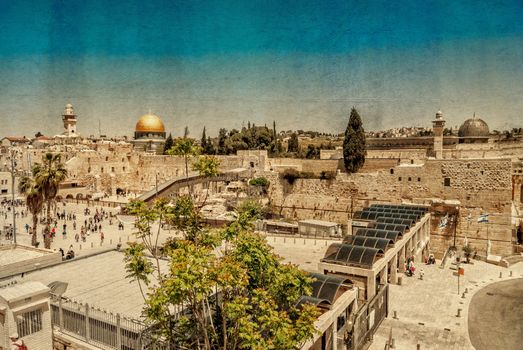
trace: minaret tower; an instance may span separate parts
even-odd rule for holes
[[[436,159],[443,159],[443,132],[445,125],[445,120],[443,119],[443,115],[441,111],[436,112],[436,118],[432,121],[433,125],[434,143],[434,151]]]
[[[73,137],[77,136],[77,132],[76,127],[77,117],[71,104],[67,104],[65,108],[64,114],[62,116],[63,121],[64,125],[64,135],[68,136],[69,137]]]

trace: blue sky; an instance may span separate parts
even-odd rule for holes
[[[181,135],[186,124],[196,137],[204,126],[214,134],[219,127],[234,128],[249,120],[258,124],[277,122],[279,128],[342,132],[346,124],[348,112],[353,105],[359,109],[368,130],[408,125],[428,125],[437,109],[442,109],[450,125],[458,125],[475,112],[496,129],[523,125],[523,3],[519,1],[306,1],[50,1],[0,1],[0,76],[4,82],[0,88],[0,119],[4,125],[2,134],[55,134],[61,131],[60,114],[65,103],[72,102],[79,115],[78,131],[86,135],[98,132],[98,119],[102,124],[102,132],[111,135],[131,135],[137,118],[150,109],[164,120],[168,131]]]

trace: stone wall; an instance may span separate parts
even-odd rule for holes
[[[463,240],[466,235],[477,241],[476,244],[486,249],[487,232],[484,226],[479,226],[474,222],[467,226],[463,224],[470,213],[474,221],[482,212],[491,214],[488,237],[492,242],[492,254],[511,255],[512,227],[511,218],[512,196],[511,159],[439,160],[431,159],[422,164],[403,164],[389,169],[371,173],[339,174],[335,180],[299,179],[291,186],[274,173],[266,174],[271,182],[269,193],[273,210],[286,216],[297,220],[315,218],[346,224],[350,213],[372,203],[387,202],[393,203],[408,202],[429,204],[444,201],[456,201],[459,208],[457,233]],[[433,234],[441,241],[432,243],[435,250],[444,250],[452,237],[448,234],[441,234],[433,230]]]

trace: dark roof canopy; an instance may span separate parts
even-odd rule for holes
[[[298,300],[296,304],[297,307],[300,307],[307,303],[318,307],[329,308],[330,308],[331,304],[328,300],[324,299],[314,298],[316,297],[302,295]]]
[[[357,229],[354,235],[356,236],[373,237],[382,238],[390,240],[394,243],[399,239],[401,238],[402,234],[401,232],[397,231],[391,231],[372,228],[359,228],[361,229]]]
[[[405,219],[389,217],[378,217],[376,220],[377,223],[383,223],[398,224],[406,226],[407,230],[408,229],[413,225],[413,221],[409,219]]]
[[[343,243],[355,245],[357,246],[361,246],[375,248],[385,251],[389,248],[389,245],[393,245],[394,243],[393,239],[367,236],[347,236],[343,241]]]
[[[376,222],[372,228],[384,230],[395,231],[397,231],[404,234],[407,229],[407,225],[378,222],[377,224]]]
[[[428,207],[424,206],[413,205],[409,205],[389,204],[373,204],[369,207],[372,208],[379,208],[396,209],[417,210],[421,211],[426,212],[428,211]]]
[[[333,243],[328,248],[324,257],[321,261],[331,263],[344,265],[361,267],[371,269],[378,255],[384,254],[383,250],[368,247],[356,246],[348,244]]]
[[[338,296],[339,289],[343,287],[347,289],[352,287],[352,283],[349,279],[341,277],[329,275],[314,273],[309,274],[314,280],[311,285],[312,289],[311,296],[312,297],[323,300],[327,300],[330,304],[334,304]]]

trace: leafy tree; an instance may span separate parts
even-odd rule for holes
[[[42,192],[44,201],[47,205],[47,210],[46,225],[44,231],[44,245],[46,249],[51,249],[51,243],[50,231],[51,221],[51,208],[58,191],[60,183],[67,178],[67,171],[64,166],[60,161],[61,158],[59,154],[46,153],[42,159],[42,163],[35,164],[32,170],[36,185]]]
[[[216,150],[213,142],[210,136],[208,136],[207,139],[206,146],[203,151],[203,153],[208,155],[212,155],[216,154]]]
[[[168,150],[169,150],[173,147],[174,143],[174,141],[171,134],[170,132],[165,142],[163,152],[164,155],[167,155]]]
[[[288,145],[287,152],[292,153],[294,152],[298,152],[299,148],[299,144],[298,137],[296,133],[292,133],[292,134],[288,142]]]
[[[199,154],[200,148],[196,144],[195,140],[191,138],[178,138],[171,149],[167,151],[167,154],[172,155],[182,156],[184,158],[185,166],[185,172],[187,178],[188,176],[188,162],[190,158]]]
[[[32,233],[31,244],[36,247],[37,243],[37,234],[38,216],[43,209],[44,201],[43,191],[38,185],[33,177],[25,176],[20,180],[19,185],[19,190],[26,198],[26,204],[28,209],[32,216]]]
[[[180,347],[210,349],[268,349],[285,350],[298,348],[314,334],[314,322],[318,314],[316,307],[308,304],[298,309],[296,303],[300,296],[310,294],[311,279],[294,265],[282,263],[280,258],[274,254],[263,236],[250,232],[253,219],[259,214],[259,205],[254,202],[242,204],[237,210],[239,214],[234,230],[236,234],[228,236],[231,249],[222,250],[221,254],[215,254],[214,249],[225,232],[210,233],[206,235],[216,240],[214,245],[209,245],[203,240],[187,240],[169,241],[165,253],[168,259],[168,266],[160,273],[155,265],[147,262],[145,251],[149,248],[143,243],[132,244],[125,252],[126,267],[129,278],[136,280],[147,288],[143,293],[145,300],[144,314],[149,321],[155,324],[164,338]],[[180,203],[165,209],[174,217],[184,221],[194,208],[187,196],[183,205]],[[145,204],[133,204],[139,228],[149,232],[148,225],[139,225],[145,216],[147,221],[154,218]],[[182,304],[187,312],[174,314]],[[151,276],[157,274],[157,283],[150,283]],[[153,205],[159,210],[165,207]],[[185,224],[180,220],[180,227]],[[153,255],[158,251],[152,250]]]
[[[226,151],[226,145],[225,145],[227,138],[227,130],[223,128],[220,128],[219,132],[218,141],[218,154],[224,155],[227,154]]]
[[[349,173],[357,172],[363,165],[365,161],[366,148],[365,143],[365,135],[361,119],[356,109],[353,107],[350,114],[349,123],[348,123],[343,144],[343,150],[344,166]]]

